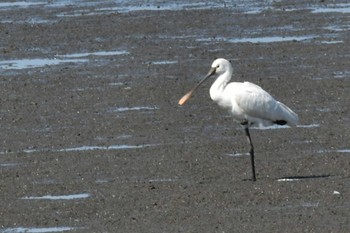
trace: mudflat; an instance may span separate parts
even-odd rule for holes
[[[80,3],[50,3],[0,6],[0,81],[1,85],[0,98],[0,232],[350,232],[350,113],[349,4],[343,3],[280,1],[268,4],[251,1],[246,9],[239,4],[205,3],[152,4],[118,5],[118,2]],[[234,68],[233,81],[249,81],[259,85],[298,114],[301,122],[294,128],[251,129],[251,134],[255,146],[257,181],[252,183],[247,141],[242,128],[209,99],[209,88],[214,79],[205,83],[183,107],[176,103],[187,91],[207,73],[213,60],[219,57],[230,59]]]

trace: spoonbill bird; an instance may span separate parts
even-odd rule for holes
[[[250,154],[252,170],[252,180],[256,181],[254,158],[254,148],[249,131],[249,127],[255,124],[264,125],[266,126],[275,124],[280,125],[296,125],[298,121],[298,115],[292,111],[289,107],[280,102],[275,100],[272,96],[260,87],[250,82],[233,82],[229,83],[233,72],[233,68],[231,64],[227,59],[219,58],[212,63],[211,68],[207,75],[198,83],[185,95],[179,100],[179,105],[183,105],[191,96],[196,89],[206,80],[210,77],[216,74],[218,76],[210,89],[210,96],[212,100],[225,109],[229,110],[234,119],[240,123],[244,128],[250,147],[249,155]]]

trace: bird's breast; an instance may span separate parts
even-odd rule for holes
[[[224,95],[222,94],[224,93],[218,94],[216,93],[212,94],[211,92],[211,99],[222,108],[230,110],[232,108],[232,104],[230,100],[230,98],[228,98]]]

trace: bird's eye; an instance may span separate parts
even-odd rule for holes
[[[221,66],[219,65],[217,65],[216,68],[217,69]]]

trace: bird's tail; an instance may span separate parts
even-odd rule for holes
[[[284,104],[280,102],[278,102],[281,109],[282,116],[282,119],[275,119],[278,120],[276,121],[284,119],[283,120],[287,121],[287,124],[293,126],[294,126],[298,123],[299,119],[298,115],[294,112],[287,106]]]

